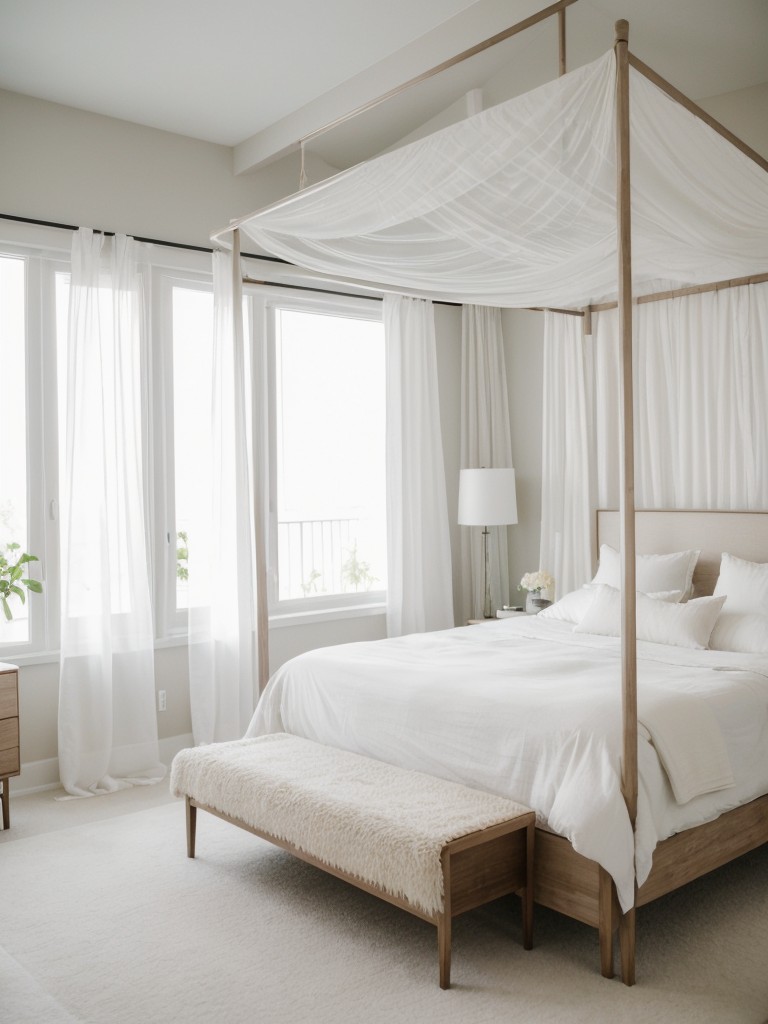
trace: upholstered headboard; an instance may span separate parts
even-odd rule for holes
[[[721,553],[726,552],[751,561],[768,562],[768,512],[678,511],[674,510],[646,511],[636,511],[636,550],[638,554],[649,553],[665,554],[682,550],[699,549],[701,553],[693,576],[694,596],[712,594],[719,572]],[[620,514],[613,510],[597,510],[597,534],[598,546],[604,542],[619,550],[620,544]]]

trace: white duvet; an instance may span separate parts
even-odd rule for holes
[[[635,873],[640,885],[650,872],[656,842],[768,791],[768,664],[765,657],[686,649],[642,642],[638,643],[638,699],[641,721],[645,705],[649,727],[640,726],[638,811],[635,842],[620,788],[621,720],[620,652],[617,639],[573,633],[569,624],[551,620],[518,617],[449,630],[319,649],[294,658],[276,672],[264,693],[246,735],[283,731],[502,795],[534,808],[540,825],[568,838],[577,851],[601,864],[615,880],[622,909],[633,905]],[[709,765],[702,764],[702,751],[717,739]],[[651,735],[653,729],[667,768],[663,768]],[[664,694],[671,696],[670,715],[664,716]],[[681,773],[673,791],[668,771]],[[691,714],[685,714],[686,698],[690,697]]]

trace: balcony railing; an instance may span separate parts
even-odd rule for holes
[[[356,550],[359,518],[340,519],[278,520],[278,537],[280,576],[279,585],[279,600],[287,600],[314,596],[320,594],[339,594],[356,589],[350,583],[344,568]]]

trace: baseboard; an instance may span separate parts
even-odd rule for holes
[[[10,797],[25,795],[49,789],[58,788],[60,784],[58,757],[30,762],[22,763],[21,768],[21,774],[10,780]]]
[[[22,763],[21,774],[10,780],[10,797],[26,795],[41,791],[57,788],[61,785],[60,780],[58,758],[52,758],[37,761]],[[162,763],[169,767],[175,755],[181,750],[194,745],[192,733],[165,738],[159,741],[159,755]]]
[[[178,752],[183,749],[194,746],[194,741],[192,733],[188,733],[166,738],[159,741],[159,747],[160,759],[162,763],[169,767],[173,759]]]

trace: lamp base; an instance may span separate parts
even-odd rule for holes
[[[487,525],[483,530],[484,572],[484,602],[483,615],[485,619],[489,619],[493,617],[491,605],[490,582],[489,547],[489,531]]]

